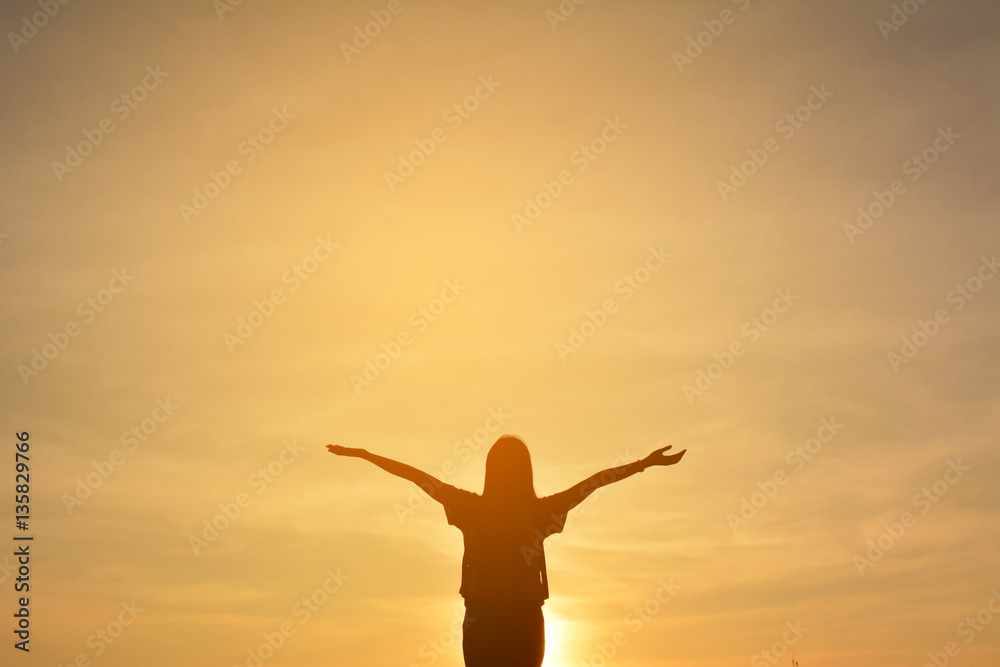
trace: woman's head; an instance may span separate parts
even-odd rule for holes
[[[483,497],[500,497],[513,499],[536,498],[533,482],[533,474],[529,451],[521,439],[511,435],[503,435],[494,443],[487,456]]]

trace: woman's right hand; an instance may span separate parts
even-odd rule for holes
[[[353,448],[330,444],[326,447],[330,452],[342,456],[355,457],[359,457],[363,454],[365,450],[358,448]]]

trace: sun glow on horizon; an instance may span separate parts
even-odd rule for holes
[[[564,619],[557,613],[545,609],[545,625],[546,643],[543,667],[570,667],[570,653],[569,648],[576,639],[573,623]]]

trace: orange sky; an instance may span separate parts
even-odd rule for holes
[[[970,667],[1000,662],[998,546],[998,370],[997,95],[1000,9],[986,3],[870,3],[439,2],[339,3],[200,0],[174,3],[7,2],[0,11],[4,34],[0,247],[4,426],[12,449],[16,432],[30,430],[32,461],[32,651],[2,650],[24,665],[252,666],[263,644],[267,667],[460,665],[460,535],[433,501],[367,463],[330,456],[327,443],[367,448],[481,492],[486,450],[501,433],[515,433],[530,446],[538,494],[554,494],[594,472],[668,444],[690,451],[678,467],[650,470],[592,496],[548,544],[547,667],[790,665],[793,653],[801,667],[904,667],[938,659]],[[15,607],[11,555],[0,557],[1,610],[9,643]],[[10,454],[0,467],[8,491],[15,472]],[[14,526],[12,494],[4,491],[3,517]]]

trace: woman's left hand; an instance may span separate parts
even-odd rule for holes
[[[643,461],[647,466],[657,465],[666,466],[673,465],[679,462],[686,452],[686,449],[679,452],[679,453],[667,456],[665,452],[673,447],[669,445],[649,454]]]

